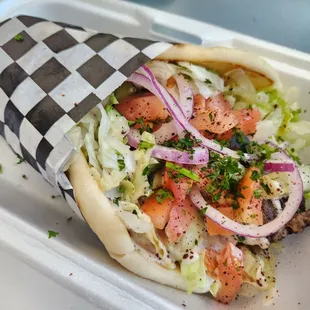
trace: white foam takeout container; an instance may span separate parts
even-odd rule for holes
[[[191,295],[135,276],[110,259],[104,248],[85,222],[76,217],[60,196],[52,200],[55,190],[48,185],[39,174],[26,164],[16,165],[16,158],[0,136],[0,162],[3,168],[3,173],[0,178],[0,252],[8,252],[76,294],[81,298],[102,309],[184,309],[186,304],[186,309],[262,309],[262,297],[258,296],[251,299],[239,299],[228,307],[217,303],[207,295]],[[261,55],[278,70],[281,75],[284,86],[297,86],[300,91],[300,104],[303,109],[307,109],[310,98],[310,55],[249,37],[210,25],[153,9],[139,6],[126,2],[109,0],[93,1],[61,1],[43,0],[13,1],[9,0],[0,2],[0,21],[20,14],[41,17],[51,20],[73,24],[107,33],[121,33],[126,35],[164,40],[185,41],[198,44],[231,46],[253,52]],[[310,297],[308,290],[310,286],[310,269],[308,265],[310,254],[310,228],[298,236],[289,236],[283,243],[285,248],[278,258],[278,264],[276,273],[278,294],[269,309],[278,310],[309,309]],[[47,239],[47,230],[59,231],[57,238]],[[310,119],[310,111],[303,116]],[[22,178],[23,173],[27,175],[28,181]],[[304,160],[310,162],[305,153]],[[66,221],[72,216],[72,221]]]

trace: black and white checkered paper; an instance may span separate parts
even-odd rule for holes
[[[79,27],[28,16],[20,16],[0,23],[0,133],[16,153],[21,155],[31,166],[42,174],[45,179],[60,190],[70,205],[75,209],[73,190],[63,171],[65,165],[75,149],[65,134],[86,114],[119,86],[135,71],[143,64],[168,49],[171,45],[166,43],[134,38],[123,37],[97,32]],[[17,40],[16,35],[20,35],[22,40]]]

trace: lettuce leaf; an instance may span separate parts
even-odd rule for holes
[[[180,264],[181,274],[185,280],[187,284],[188,288],[188,293],[192,293],[195,288],[199,288],[203,289],[207,286],[209,286],[210,288],[211,283],[210,279],[206,274],[204,262],[204,253],[199,254],[195,253],[194,252],[193,259],[189,260],[187,259],[183,259]]]
[[[197,89],[206,99],[217,94],[224,91],[224,80],[217,74],[210,70],[208,70],[202,66],[194,65],[188,62],[178,62],[177,65],[160,61],[151,61],[147,64],[155,76],[162,85],[166,86],[167,80],[171,77],[176,74],[183,74],[189,81],[193,90]]]
[[[168,268],[175,268],[175,265],[169,257],[168,253],[166,248],[162,242],[158,237],[152,222],[149,216],[141,211],[137,205],[126,201],[118,201],[118,207],[114,208],[117,215],[123,222],[127,228],[139,234],[144,234],[147,238],[153,245],[157,254],[161,261],[159,262],[163,265]]]

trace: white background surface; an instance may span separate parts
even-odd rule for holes
[[[30,310],[96,310],[99,309],[49,278],[41,273],[35,270],[25,263],[6,251],[0,250],[0,303],[1,310],[13,310],[17,309]]]

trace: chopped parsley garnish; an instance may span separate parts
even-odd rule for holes
[[[298,157],[294,148],[290,148],[292,149],[286,149],[287,154],[296,162],[300,165],[301,165],[301,162],[299,157]]]
[[[53,238],[55,238],[58,234],[59,236],[59,232],[51,231],[53,230],[48,230],[48,239]]]
[[[20,164],[24,162],[26,160],[24,158],[17,154],[18,161],[17,164]]]
[[[166,162],[166,168],[173,170],[195,181],[198,181],[199,179],[198,175],[195,173],[187,169],[172,163],[168,162]]]
[[[154,147],[155,144],[145,141],[140,141],[138,145],[139,150],[140,149],[143,149],[147,150],[153,147]]]
[[[186,215],[186,210],[182,209],[181,211],[184,216]]]
[[[28,178],[24,173],[22,176],[23,179],[28,180]]]
[[[160,189],[156,192],[155,197],[156,201],[160,204],[162,204],[164,200],[169,198],[173,198],[173,197],[172,193],[168,190],[162,189]]]
[[[167,170],[167,173],[170,179],[174,181],[174,183],[179,183],[179,180],[177,179],[184,178],[184,175],[179,173],[172,173],[171,171]]]
[[[212,194],[216,191],[216,187],[212,184],[210,184],[205,187],[207,188],[205,188],[208,193]]]
[[[180,139],[177,141],[172,140],[166,141],[162,144],[167,147],[172,147],[178,150],[182,151],[186,151],[191,154],[195,153],[194,152],[193,148],[195,143],[199,143],[203,142],[200,140],[196,140],[192,139],[192,138],[188,132],[186,132],[184,137]]]
[[[271,193],[270,187],[268,186],[269,185],[262,182],[260,182],[261,187],[263,188],[267,195],[270,195]]]
[[[201,208],[201,213],[204,217],[206,215],[207,207],[206,207],[202,209]]]
[[[152,128],[148,123],[146,125],[145,123],[143,119],[144,118],[138,118],[135,122],[134,124],[138,124],[142,127],[138,128],[139,133],[141,134],[146,131],[146,132],[153,133],[153,129]]]
[[[304,193],[304,197],[305,199],[309,199],[310,197],[310,192],[306,193]]]
[[[296,110],[291,112],[292,113],[292,117],[291,122],[295,122],[299,121],[300,117],[301,112],[302,114],[302,108],[301,110],[300,108]]]
[[[254,196],[254,198],[259,199],[261,197],[262,193],[262,192],[259,188],[258,190],[254,190],[253,194]]]
[[[136,124],[136,121],[130,121],[129,119],[128,124],[130,127]]]
[[[214,195],[212,197],[213,202],[216,202],[221,198],[222,194],[223,193],[219,192]]]
[[[209,114],[209,117],[210,121],[213,121],[213,115],[211,111]]]
[[[212,84],[212,82],[208,79],[206,79],[205,82],[207,84]]]
[[[245,241],[245,237],[243,236],[236,235],[237,239],[239,243],[243,243]]]
[[[125,166],[125,163],[123,159],[119,159],[118,162],[118,167],[120,171],[124,170]]]
[[[190,100],[192,99],[192,97],[188,97],[185,99]]]
[[[114,199],[113,198],[113,203],[117,205],[118,206],[119,206],[119,202],[120,198],[119,197]]]
[[[256,181],[260,178],[261,175],[260,174],[257,170],[253,170],[250,177],[251,180]]]
[[[161,168],[162,166],[162,164],[160,163],[153,163],[155,164],[150,164],[146,166],[143,170],[142,175],[145,176],[149,175],[154,172]]]
[[[232,204],[232,208],[235,210],[239,208],[240,207],[237,201],[235,199]]]
[[[118,189],[118,190],[120,193],[124,193],[125,191],[125,187],[122,185],[120,185]]]
[[[19,42],[24,40],[24,37],[20,34],[18,34],[14,36],[14,40],[16,41],[20,41]]]
[[[199,245],[198,244],[198,240],[196,238],[195,240],[195,246]]]
[[[54,199],[58,197],[61,197],[61,195],[52,195],[51,198]]]
[[[231,157],[223,157],[216,152],[210,151],[210,159],[208,165],[212,172],[206,176],[212,182],[205,188],[213,202],[217,201],[222,197],[223,191],[228,191],[231,198],[235,200],[239,197],[238,192],[239,179],[242,177],[243,171],[239,166],[238,161]],[[236,201],[235,209],[239,207]]]

